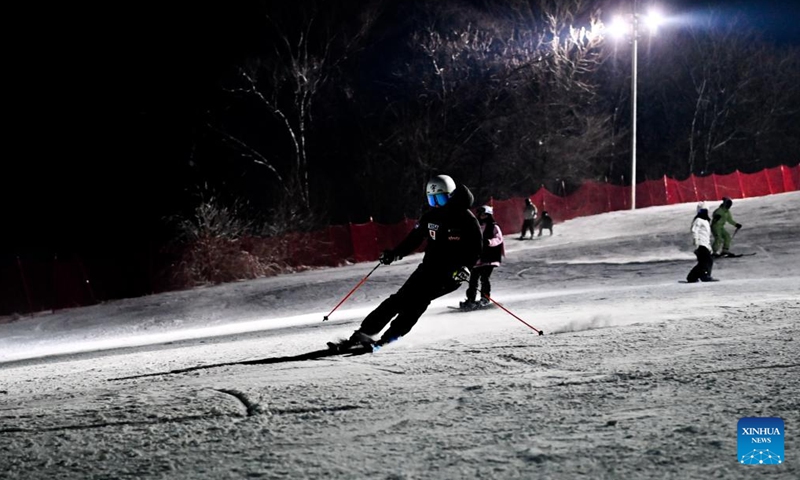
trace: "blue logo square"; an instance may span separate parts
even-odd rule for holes
[[[784,440],[785,432],[783,419],[775,417],[745,417],[740,419],[737,426],[738,445],[738,463],[749,465],[760,465],[764,464],[775,465],[784,463]]]

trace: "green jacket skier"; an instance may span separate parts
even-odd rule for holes
[[[721,205],[713,212],[711,224],[711,228],[714,238],[712,248],[714,255],[726,255],[730,254],[730,249],[732,237],[725,228],[726,223],[735,226],[737,231],[743,226],[734,220],[730,211],[732,204],[732,200],[728,197],[724,197]],[[720,254],[720,246],[723,248]]]

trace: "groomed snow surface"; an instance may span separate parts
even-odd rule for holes
[[[732,214],[745,227],[735,236],[733,250],[757,255],[715,261],[716,283],[680,284],[694,263],[689,230],[696,204],[685,204],[609,213],[556,224],[553,235],[522,241],[506,235],[506,260],[493,276],[493,298],[546,335],[540,336],[500,308],[464,313],[449,308],[464,298],[464,288],[434,302],[409,335],[373,354],[297,361],[293,357],[326,348],[325,342],[350,335],[365,314],[403,283],[422,258],[418,254],[379,268],[325,323],[321,319],[374,267],[369,263],[138,298],[0,323],[0,466],[3,479],[101,479],[368,478],[372,479],[561,478],[800,478],[800,192],[734,201]],[[781,417],[786,425],[784,464],[750,466],[737,463],[737,421],[747,417]],[[262,365],[233,363],[268,358]]]

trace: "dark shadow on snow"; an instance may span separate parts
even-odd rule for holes
[[[340,356],[349,357],[362,355],[373,352],[372,348],[361,347],[342,352],[336,352],[328,348],[294,356],[275,357],[224,363],[197,366],[163,372],[145,374],[123,377],[109,379],[108,381],[114,381],[168,375],[185,373],[200,370],[216,368],[225,366],[242,365],[260,365],[284,363],[312,360],[330,357]]]

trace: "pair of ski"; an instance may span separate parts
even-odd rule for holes
[[[360,337],[347,339],[336,342],[327,342],[327,347],[332,354],[353,354],[347,356],[357,355],[376,352],[381,348],[382,344],[373,340],[362,333]]]
[[[354,356],[377,352],[381,348],[375,345],[365,345],[361,344],[349,345],[341,345],[336,342],[327,342],[329,356],[337,355]]]
[[[477,303],[470,305],[448,306],[449,309],[457,310],[458,311],[467,312],[487,309],[493,307],[493,304],[489,303],[483,304]]]

